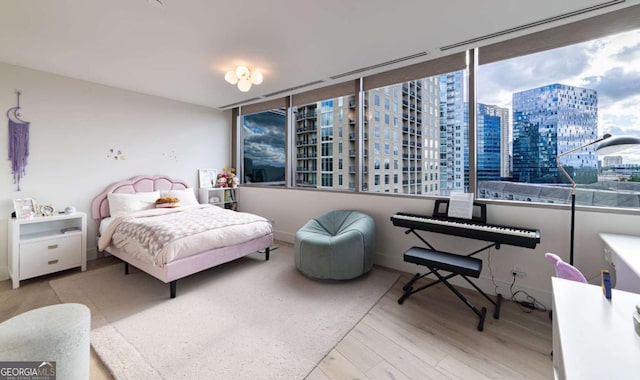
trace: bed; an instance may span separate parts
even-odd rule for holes
[[[184,181],[161,175],[143,175],[111,184],[92,201],[92,216],[96,223],[98,234],[98,250],[107,252],[125,262],[125,275],[131,265],[170,285],[170,298],[176,298],[177,279],[229,262],[258,251],[264,252],[265,261],[269,261],[269,250],[274,240],[270,222],[266,219],[256,215],[228,210],[215,206],[198,204],[193,189]],[[155,208],[155,198],[170,196],[180,200],[180,208]],[[181,228],[169,228],[172,222],[180,226],[194,225],[193,231],[185,231]],[[166,228],[162,233],[150,232],[155,228]],[[135,235],[125,235],[127,229],[132,230]],[[151,236],[160,234],[161,238]],[[174,236],[168,236],[167,230]]]

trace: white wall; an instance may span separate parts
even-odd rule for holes
[[[88,257],[95,257],[95,227],[90,214],[90,204],[93,198],[113,182],[142,174],[164,174],[185,180],[197,187],[197,169],[202,168],[221,168],[230,164],[231,114],[227,112],[122,90],[0,63],[0,106],[5,132],[0,133],[0,191],[0,279],[7,279],[7,219],[13,210],[13,198],[33,197],[40,204],[52,204],[60,211],[70,204],[89,215]],[[22,119],[30,122],[30,152],[26,174],[21,183],[22,191],[18,192],[14,183],[8,153],[6,110],[16,105],[15,89],[23,91],[20,101]],[[121,150],[125,160],[115,160],[109,149]]]
[[[310,218],[335,209],[358,209],[371,215],[376,221],[376,251],[374,263],[412,273],[425,272],[425,268],[403,262],[402,253],[411,246],[424,246],[413,234],[405,235],[404,229],[393,226],[389,218],[397,212],[409,212],[427,215],[432,215],[433,201],[419,197],[397,197],[378,194],[363,194],[242,186],[239,191],[239,207],[241,211],[247,211],[262,215],[273,221],[277,239],[293,243],[295,232]],[[510,203],[491,204],[487,207],[488,223],[541,230],[541,243],[534,249],[530,249],[504,245],[498,250],[493,248],[475,256],[483,259],[482,277],[476,282],[485,291],[495,295],[495,287],[491,279],[491,274],[499,292],[507,299],[511,296],[509,286],[513,279],[511,271],[515,264],[527,273],[525,278],[516,280],[514,290],[523,289],[547,306],[551,307],[551,277],[555,272],[552,264],[543,257],[546,252],[555,252],[568,261],[569,251],[570,211],[568,206],[550,206],[540,207]],[[640,235],[640,218],[638,214],[616,214],[578,210],[576,214],[575,263],[592,283],[599,283],[600,270],[603,266],[603,244],[597,235],[601,232]],[[467,254],[485,246],[484,242],[440,234],[423,232],[422,236],[438,250]],[[454,283],[468,287],[467,283],[462,280]]]

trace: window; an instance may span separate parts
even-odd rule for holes
[[[640,85],[627,86],[623,83],[638,83],[640,60],[640,29],[629,32],[482,65],[478,67],[477,165],[478,197],[493,199],[517,199],[534,202],[551,203],[569,203],[571,190],[568,181],[555,162],[557,156],[595,140],[606,133],[640,136],[640,126],[627,121],[640,119],[632,105],[640,102]],[[576,183],[582,195],[576,198],[577,205],[616,207],[639,207],[640,181],[636,187],[634,183],[640,173],[640,153],[636,150],[625,151],[614,158],[597,156],[596,144],[578,150],[561,158],[561,164]],[[623,182],[625,190],[612,197],[610,191],[622,190]],[[522,75],[525,70],[536,75]],[[581,62],[568,66],[565,62]]]
[[[333,158],[323,158],[321,159],[322,165],[321,169],[324,173],[324,171],[329,172],[333,171]]]
[[[453,191],[472,191],[479,198],[567,204],[569,185],[555,162],[558,155],[608,133],[640,136],[640,116],[634,113],[640,103],[640,30],[628,30],[640,26],[640,4],[627,8],[438,58],[291,96],[281,102],[291,104],[289,124],[292,146],[284,150],[286,116],[281,104],[264,113],[280,114],[279,128],[273,129],[259,124],[259,116],[243,115],[243,151],[248,181],[276,178],[284,182],[285,151],[291,155],[291,186],[342,188],[354,191],[389,191],[380,189],[380,175],[393,176],[393,193],[447,196]],[[614,156],[599,157],[592,146],[568,155],[560,160],[580,188],[579,205],[640,208],[640,149],[623,152]],[[262,174],[253,174],[255,164],[260,158]],[[280,157],[276,164],[263,160],[267,155]],[[345,176],[333,183],[333,169]],[[246,105],[240,111],[253,110],[255,105]]]
[[[277,183],[284,186],[285,176],[285,145],[286,115],[284,109],[275,109],[267,111],[242,116],[243,138],[243,167],[241,171],[243,177],[243,183],[255,183],[266,182]]]
[[[322,187],[333,187],[333,174],[331,173],[322,173],[322,177],[321,175],[322,181]]]
[[[342,170],[344,166],[349,168],[349,172],[345,173],[350,183],[355,181],[355,134],[356,130],[355,121],[355,96],[338,96],[333,98],[316,100],[309,102],[309,94],[301,94],[299,98],[294,98],[294,103],[300,103],[292,108],[293,118],[293,128],[295,132],[295,144],[293,156],[294,174],[293,185],[297,187],[322,188],[328,189],[335,188],[343,188],[344,178],[337,176],[334,184],[334,171]],[[348,115],[348,123],[341,124],[338,119],[341,114]],[[346,88],[338,88],[337,92],[346,92]],[[354,175],[354,179],[348,178]]]
[[[397,193],[410,194],[426,194],[425,189],[435,188],[431,186],[439,181],[432,174],[438,171],[447,171],[440,178],[446,179],[440,188],[450,191],[455,190],[464,190],[463,186],[457,187],[452,175],[456,168],[461,169],[466,165],[460,160],[454,161],[454,154],[456,148],[461,146],[467,142],[459,132],[461,139],[455,140],[451,139],[451,134],[455,127],[460,127],[465,118],[464,113],[467,96],[465,89],[466,71],[462,70],[437,75],[385,87],[398,94],[398,107],[393,107],[394,113],[385,112],[385,123],[389,123],[392,117],[397,128],[393,132],[394,145],[384,142],[384,155],[396,155],[403,161],[394,160],[394,179],[400,177],[401,188]],[[425,103],[438,105],[441,109],[440,115],[430,116],[423,112]],[[427,153],[427,146],[447,146],[442,156]],[[380,153],[380,142],[376,139],[364,143],[373,148],[374,155]],[[375,180],[376,173],[371,173],[370,177],[365,177],[364,182]],[[367,96],[374,96],[380,89],[371,89]],[[390,128],[385,128],[385,138],[391,137]],[[435,192],[431,195],[449,195],[446,193]],[[380,191],[370,185],[370,191]],[[373,110],[374,114],[379,111],[374,105]],[[388,163],[384,169],[390,169]],[[463,103],[457,108],[459,102]],[[442,145],[442,139],[446,142]]]

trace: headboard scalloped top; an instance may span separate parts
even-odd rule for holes
[[[108,186],[105,191],[98,195],[92,202],[92,216],[94,220],[100,220],[110,216],[110,211],[107,194],[112,193],[131,193],[146,192],[168,190],[180,190],[187,189],[189,186],[187,182],[162,175],[141,175],[122,181],[116,182]]]

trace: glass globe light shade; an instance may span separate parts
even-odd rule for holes
[[[235,73],[234,71],[229,71],[225,73],[225,77],[224,77],[227,82],[233,85],[234,85],[238,82],[238,78]]]
[[[239,90],[243,92],[245,92],[249,91],[252,85],[251,81],[248,79],[243,78],[239,80],[237,85]]]
[[[253,84],[258,85],[262,83],[263,81],[263,76],[260,72],[256,71],[253,74],[252,72],[251,79]]]
[[[241,79],[242,78],[247,78],[250,74],[250,73],[249,69],[245,66],[238,66],[235,71],[236,76]]]

